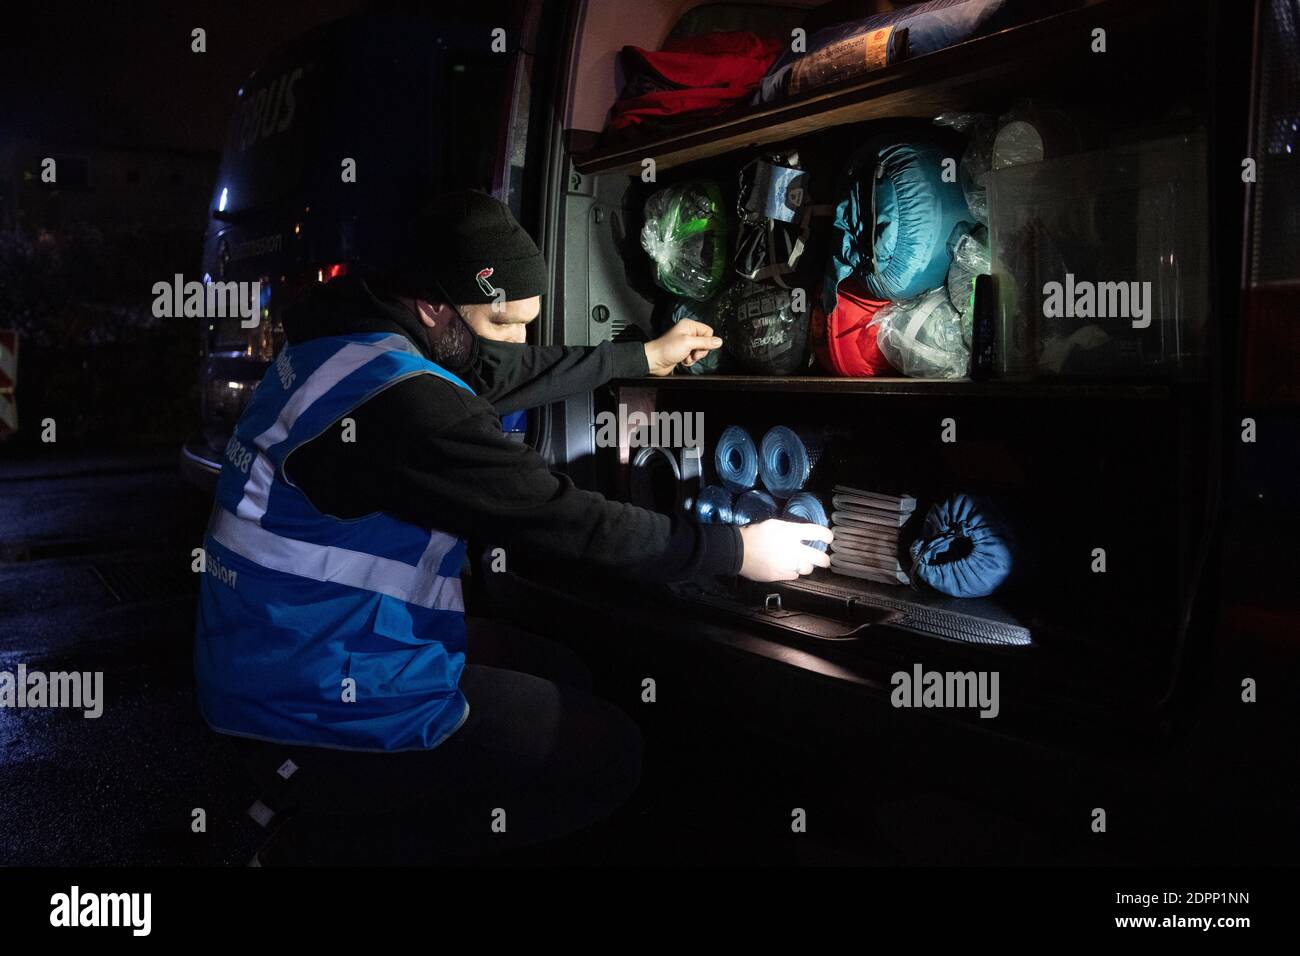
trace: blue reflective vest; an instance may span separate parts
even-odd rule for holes
[[[287,478],[282,465],[292,450],[323,433],[337,422],[377,393],[411,376],[431,373],[470,391],[463,381],[423,357],[403,335],[359,334],[318,339],[285,348],[267,372],[238,423],[226,451],[207,534],[196,633],[195,661],[199,703],[205,719],[216,731],[267,740],[344,749],[388,751],[433,748],[458,729],[468,715],[468,702],[457,686],[465,658],[465,629],[460,574],[466,542],[449,534],[417,527],[380,512],[348,521],[324,515]]]

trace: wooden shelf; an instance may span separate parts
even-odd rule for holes
[[[854,378],[821,376],[698,375],[675,374],[670,376],[617,379],[610,383],[617,388],[632,388],[742,392],[746,390],[758,390],[770,392],[790,392],[942,397],[1116,400],[1166,400],[1173,390],[1168,384],[1154,383],[995,380],[978,382],[967,379],[938,379],[895,377]]]
[[[752,109],[641,143],[601,146],[573,158],[578,173],[640,172],[642,160],[652,156],[659,170],[740,149],[784,141],[829,127],[872,120],[912,116],[930,118],[943,112],[973,109],[987,103],[990,93],[1023,94],[1032,71],[1058,71],[1089,56],[1093,29],[1106,28],[1108,48],[1115,52],[1123,34],[1152,19],[1162,6],[1171,6],[1161,0],[1087,0],[1082,8],[1036,20],[881,69],[851,82],[824,87],[814,94]]]

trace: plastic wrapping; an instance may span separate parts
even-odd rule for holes
[[[964,342],[962,318],[952,306],[945,288],[938,288],[918,297],[890,304],[879,311],[873,321],[879,325],[877,342],[890,363],[905,375],[914,377],[958,378],[967,375],[970,356],[969,345]]]
[[[754,441],[746,430],[738,426],[729,426],[722,433],[715,448],[714,463],[719,480],[724,487],[733,492],[742,492],[753,488],[758,478],[758,452]]]
[[[708,485],[702,489],[693,503],[692,509],[697,521],[702,524],[733,524],[733,494],[720,485]]]
[[[740,495],[735,501],[733,512],[733,523],[740,526],[756,523],[776,517],[779,512],[779,507],[773,497],[765,492],[757,490],[751,490]]]
[[[757,283],[741,279],[722,290],[716,309],[727,327],[726,348],[742,367],[749,372],[770,375],[787,375],[806,368],[808,352],[808,305],[805,301],[803,311],[795,309],[793,292],[767,283]]]
[[[959,180],[971,215],[981,224],[987,225],[989,220],[987,193],[987,177],[992,168],[994,143],[997,130],[996,119],[989,114],[975,113],[951,113],[937,116],[934,123],[954,129],[967,137],[967,144],[959,163]]]
[[[970,344],[971,317],[968,313],[971,307],[975,276],[991,274],[991,260],[987,230],[981,226],[972,232],[962,236],[954,247],[952,263],[947,276],[946,288],[950,304],[963,318],[963,341],[969,348]]]
[[[1044,135],[1033,123],[1026,119],[1010,119],[1002,124],[998,130],[994,142],[992,164],[994,169],[999,169],[1043,161],[1045,154]]]
[[[726,269],[729,249],[727,222],[720,190],[715,183],[705,180],[696,180],[662,189],[652,194],[644,205],[645,223],[641,235],[641,245],[655,263],[657,284],[676,295],[695,300],[707,300],[718,290]]]
[[[782,519],[805,522],[825,527],[829,527],[830,522],[824,507],[819,499],[814,495],[808,492],[799,492],[788,500],[781,514]],[[823,552],[827,551],[827,544],[822,541],[805,541],[809,546]]]
[[[775,426],[767,431],[761,440],[759,456],[759,475],[764,487],[777,498],[787,498],[802,490],[810,478],[824,450],[824,443],[819,435],[808,432],[798,432],[786,426]]]
[[[1204,374],[1209,345],[1209,214],[1204,129],[1193,128],[1177,135],[1129,142],[1106,149],[1047,158],[1041,162],[995,170],[989,179],[992,219],[990,231],[992,273],[996,280],[996,325],[997,371],[1006,376],[1058,375],[1103,378],[1131,376]]]
[[[1099,135],[1092,117],[1074,108],[1067,109],[1049,100],[1023,99],[1016,102],[1009,112],[998,119],[992,147],[991,172],[1058,158],[1082,151],[1088,142],[1097,140]]]

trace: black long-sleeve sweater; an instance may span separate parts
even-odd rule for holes
[[[663,580],[738,573],[743,547],[736,527],[704,525],[666,516],[578,489],[566,475],[555,473],[533,449],[502,434],[498,416],[520,409],[535,407],[590,390],[614,378],[646,374],[648,366],[642,344],[603,344],[594,348],[536,347],[477,339],[467,380],[475,395],[432,375],[415,376],[389,387],[352,412],[354,441],[342,441],[342,428],[331,428],[294,451],[284,465],[289,477],[323,513],[346,519],[381,511],[419,526],[483,539],[521,553],[587,561],[616,572]],[[402,333],[429,357],[424,328],[408,309],[377,297],[361,279],[342,277],[316,289],[285,315],[284,328],[290,345],[324,336],[379,332]]]

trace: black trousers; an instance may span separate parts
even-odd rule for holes
[[[290,746],[233,738],[253,776],[274,798],[277,810],[291,810],[286,823],[258,854],[262,864],[359,864],[452,862],[565,836],[608,816],[633,794],[640,780],[642,740],[637,725],[618,708],[591,695],[591,677],[581,659],[561,645],[503,623],[470,618],[466,667],[460,685],[471,705],[468,720],[450,739],[431,751],[373,754]],[[296,767],[287,780],[278,772],[288,760]]]

